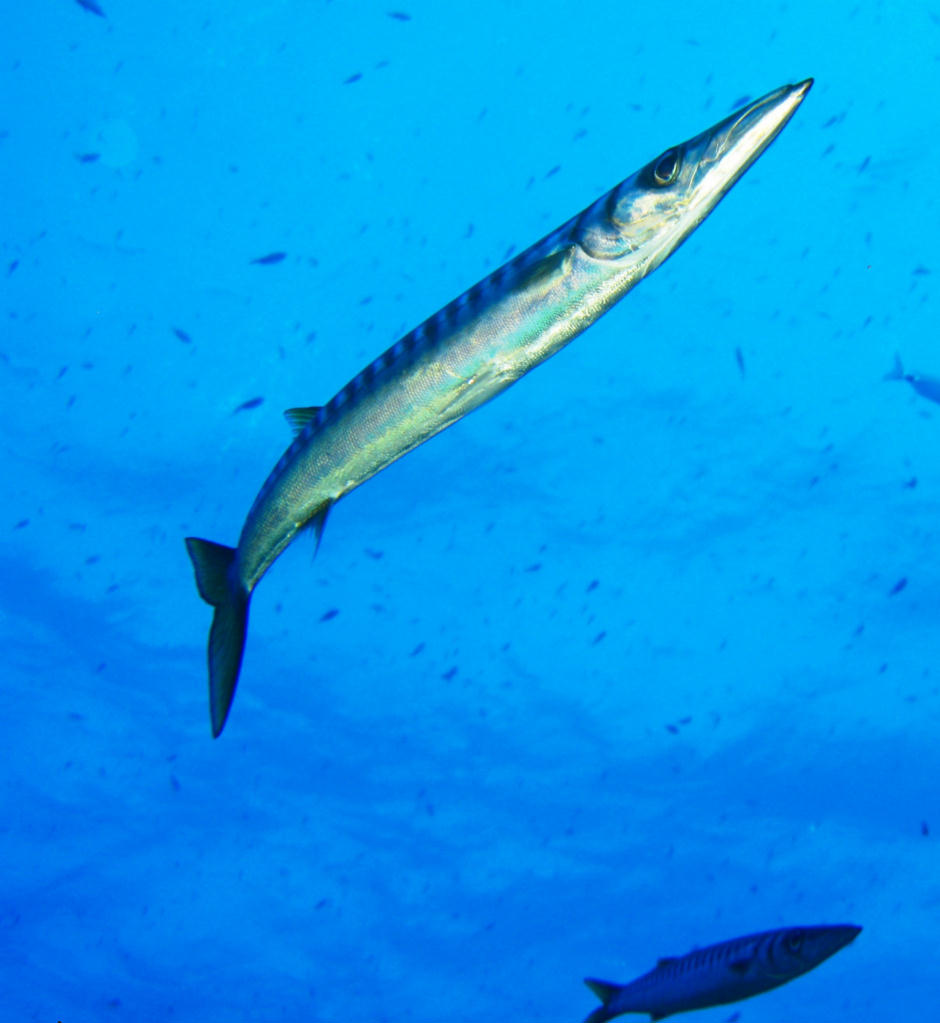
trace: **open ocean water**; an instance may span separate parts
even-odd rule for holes
[[[0,37],[0,377],[3,462],[0,763],[0,1019],[14,1021],[579,1023],[596,1005],[583,976],[629,981],[669,953],[787,924],[854,922],[866,928],[855,944],[804,978],[756,999],[686,1017],[706,1023],[936,1019],[940,893],[940,407],[905,382],[883,381],[898,352],[906,372],[938,377],[940,5],[915,2],[632,3],[296,0],[214,3],[47,0],[7,5]],[[706,129],[747,99],[812,75],[817,82],[791,123],[682,249],[581,338],[497,399],[382,473],[333,509],[320,546],[298,540],[257,589],[239,692],[223,736],[210,738],[204,653],[211,611],[197,596],[184,536],[234,543],[253,497],[290,439],[282,409],[322,403],[403,333],[672,144]]]

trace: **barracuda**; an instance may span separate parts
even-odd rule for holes
[[[661,959],[652,971],[625,985],[590,979],[584,981],[603,1004],[588,1016],[584,1023],[604,1023],[623,1013],[648,1013],[653,1021],[681,1012],[727,1004],[769,991],[810,971],[853,941],[863,929],[854,924],[782,928],[734,939],[696,950],[684,956]]]
[[[810,79],[775,90],[682,145],[675,145],[570,220],[482,280],[393,345],[323,406],[287,410],[296,436],[261,489],[248,514],[236,549],[192,537],[186,540],[201,597],[215,609],[208,644],[211,725],[214,737],[220,735],[232,702],[243,656],[250,596],[261,577],[303,528],[313,529],[318,543],[329,511],[336,501],[403,455],[488,401],[580,334],[677,249],[780,132],[813,84]]]

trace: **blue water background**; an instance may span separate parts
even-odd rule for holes
[[[940,410],[904,384],[881,382],[897,350],[910,371],[940,375],[937,292],[939,7],[918,3],[481,2],[268,0],[225,4],[102,1],[105,19],[68,0],[9,5],[0,37],[0,297],[0,434],[3,456],[0,983],[3,1019],[41,1021],[579,1022],[594,1005],[583,975],[628,981],[663,955],[778,924],[863,923],[862,938],[816,972],[768,996],[696,1017],[757,1023],[936,1018],[940,842],[940,694],[938,690]],[[817,83],[788,128],[683,249],[587,334],[500,398],[374,479],[334,509],[319,549],[298,541],[258,587],[240,689],[224,736],[210,739],[204,662],[210,610],[197,597],[182,538],[191,534],[233,544],[254,494],[290,439],[282,408],[323,402],[399,335],[673,143],[704,130],[743,100],[812,74]],[[283,250],[276,266],[249,262]]]

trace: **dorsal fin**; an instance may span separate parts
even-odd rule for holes
[[[584,983],[601,1002],[606,1006],[618,991],[620,986],[614,983],[591,978],[585,978]]]
[[[320,406],[311,406],[309,407],[298,407],[285,410],[284,415],[288,422],[295,436],[299,435],[310,422],[315,419],[321,408]]]

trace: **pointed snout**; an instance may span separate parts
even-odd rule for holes
[[[795,85],[786,85],[764,96],[730,117],[727,121],[728,127],[728,144],[733,145],[750,136],[755,142],[762,142],[761,149],[772,141],[793,115],[813,84],[813,79],[809,78]]]
[[[812,85],[813,79],[807,79],[797,84],[783,86],[730,115],[708,130],[686,143],[685,150],[688,163],[696,169],[689,185],[689,203],[694,210],[695,221],[700,223],[741,176],[771,144],[799,107]]]
[[[747,169],[777,136],[793,115],[813,84],[813,79],[809,78],[795,85],[786,85],[764,96],[728,117],[713,129],[713,141],[721,155],[721,162],[736,178]]]
[[[820,936],[820,952],[824,958],[828,958],[848,945],[861,933],[863,927],[850,924],[842,925],[828,925]]]
[[[840,942],[839,947],[844,947],[850,943],[862,932],[863,928],[857,925],[836,925],[834,929]]]

